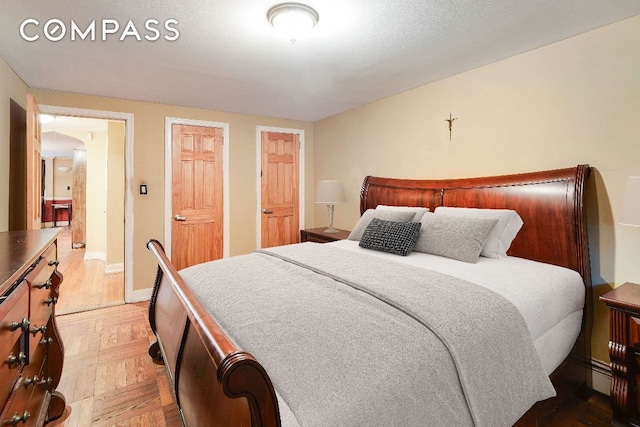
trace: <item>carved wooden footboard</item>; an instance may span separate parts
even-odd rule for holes
[[[157,338],[149,349],[150,356],[157,360],[164,360],[185,425],[194,426],[253,426],[274,427],[280,425],[278,405],[273,387],[267,373],[252,355],[236,348],[185,285],[181,278],[166,256],[162,246],[157,240],[152,240],[146,245],[158,259],[158,269],[149,314],[150,325]]]
[[[361,195],[361,211],[380,204],[436,207],[440,205],[516,209],[526,223],[511,248],[510,255],[556,264],[576,270],[582,275],[586,293],[582,330],[571,354],[551,376],[559,396],[537,404],[521,418],[517,425],[539,425],[546,415],[569,394],[578,389],[589,392],[591,388],[590,353],[591,318],[591,284],[584,197],[586,181],[590,171],[589,165],[580,165],[574,168],[495,177],[445,180],[401,180],[367,177],[364,182]],[[150,347],[149,353],[155,360],[164,360],[185,425],[192,426],[280,426],[280,416],[275,391],[267,373],[254,357],[236,347],[191,292],[167,257],[161,244],[154,239],[146,244],[158,260],[158,269],[149,310],[149,321],[157,339]]]

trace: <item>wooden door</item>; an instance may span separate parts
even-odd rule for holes
[[[261,206],[262,217],[261,224],[261,244],[263,248],[295,243],[299,243],[299,157],[300,143],[298,134],[274,132],[261,132],[262,145]]]
[[[86,244],[86,193],[87,171],[87,163],[86,150],[76,148],[73,152],[73,159],[72,168],[73,174],[72,181],[72,216],[70,219],[71,223],[72,241],[72,248],[84,248]]]
[[[172,216],[171,255],[172,263],[179,269],[223,257],[223,128],[181,125],[173,124],[172,129]]]
[[[9,212],[8,227],[8,231],[27,229],[26,196],[26,184],[27,180],[26,165],[26,147],[27,111],[11,98],[10,103],[10,150],[9,173],[9,193],[8,208]]]
[[[26,210],[27,218],[26,229],[41,229],[42,196],[41,189],[41,131],[39,117],[39,107],[35,97],[31,94],[27,94],[27,130],[26,153],[26,173],[27,183]]]

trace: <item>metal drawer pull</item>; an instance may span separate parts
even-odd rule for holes
[[[43,325],[39,327],[35,326],[35,327],[31,329],[30,334],[31,332],[34,336],[39,332],[41,332],[43,335],[46,331],[47,329],[47,325]]]
[[[45,288],[48,290],[51,288],[52,284],[52,283],[51,279],[46,280],[48,281],[42,283],[42,284],[36,286],[36,288],[40,289]]]
[[[16,329],[20,328],[24,331],[28,330],[29,326],[30,326],[30,322],[27,318],[23,318],[21,322],[12,322],[10,325],[10,330],[13,331],[18,330]]]
[[[52,304],[56,305],[55,304],[57,303],[58,299],[57,297],[49,297],[45,302],[48,306]]]
[[[35,374],[32,378],[30,377],[25,378],[23,382],[23,384],[26,388],[27,387],[30,385],[37,383],[41,379],[36,375]]]
[[[174,218],[175,221],[186,221],[187,218],[184,216],[179,215],[175,215]]]
[[[263,213],[266,214],[273,214],[273,210],[267,209],[263,209]]]
[[[3,421],[2,424],[5,425],[10,425],[17,426],[21,421],[24,425],[27,421],[30,417],[30,413],[28,411],[24,411],[23,415],[21,416],[16,412],[11,419]]]
[[[50,261],[48,262],[48,266],[56,266],[56,268],[59,264],[59,260],[53,260],[55,261]]]
[[[51,377],[47,377],[49,378],[42,378],[38,383],[38,385],[43,385],[47,387],[48,387],[52,384],[53,380]]]
[[[26,360],[26,356],[24,352],[20,352],[18,356],[16,356],[11,352],[8,357],[6,361],[4,362],[9,365],[10,369],[14,363],[22,363]]]

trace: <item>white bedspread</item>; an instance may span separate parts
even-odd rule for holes
[[[568,355],[580,331],[585,294],[585,289],[581,276],[574,270],[515,257],[496,259],[480,257],[476,264],[466,263],[451,259],[419,252],[413,252],[406,257],[361,248],[358,241],[342,240],[328,244],[344,249],[363,253],[433,270],[466,280],[490,289],[506,298],[517,307],[522,314],[533,339],[536,349],[546,371],[550,374]]]

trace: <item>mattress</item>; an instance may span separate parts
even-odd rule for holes
[[[533,340],[537,352],[547,373],[551,374],[569,354],[580,332],[585,294],[584,282],[578,272],[566,268],[515,257],[496,259],[481,257],[473,264],[419,252],[413,252],[405,257],[361,248],[358,241],[348,240],[341,240],[327,244],[346,250],[355,251],[451,275],[485,287],[499,294],[511,302],[521,312]]]

